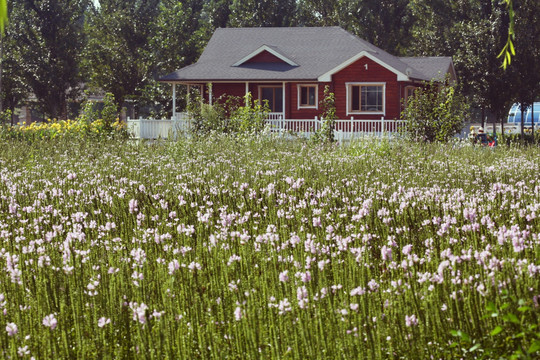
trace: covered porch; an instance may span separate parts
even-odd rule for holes
[[[217,102],[223,102],[226,96],[244,98],[251,94],[253,100],[263,103],[267,103],[270,110],[269,119],[284,119],[290,117],[290,111],[287,111],[290,103],[287,99],[290,95],[290,90],[287,82],[266,82],[262,81],[256,82],[210,82],[206,83],[198,82],[171,82],[172,90],[172,117],[174,118],[178,112],[177,109],[177,85],[186,86],[186,106],[197,98],[213,106]]]

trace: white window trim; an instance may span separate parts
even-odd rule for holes
[[[297,108],[298,110],[303,109],[318,109],[318,84],[297,84]],[[301,88],[303,87],[314,87],[315,89],[315,105],[301,105]]]
[[[346,85],[346,97],[347,115],[386,115],[386,82],[349,82],[344,85]],[[351,95],[352,97],[351,86],[383,86],[383,107],[382,111],[351,111],[352,102]]]

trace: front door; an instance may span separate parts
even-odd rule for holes
[[[282,87],[266,86],[260,87],[260,98],[263,103],[267,100],[271,112],[279,113],[283,112],[283,91]]]

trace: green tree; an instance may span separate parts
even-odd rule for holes
[[[204,18],[207,24],[211,30],[218,28],[224,28],[228,26],[230,20],[231,12],[231,8],[234,0],[206,0],[205,3],[203,13]]]
[[[160,11],[160,0],[100,0],[100,6],[91,8],[86,19],[85,30],[88,37],[88,44],[85,50],[84,57],[85,70],[91,85],[113,94],[117,102],[121,104],[128,98],[137,99],[141,94],[143,88],[153,79],[151,62],[152,50],[149,45],[153,32],[153,25]]]
[[[338,26],[383,49],[397,55],[405,54],[410,38],[409,31],[414,20],[408,5],[410,0],[333,0],[329,1],[317,0],[300,0],[298,4],[298,23],[304,26]]]
[[[512,66],[507,69],[509,81],[509,85],[514,95],[513,100],[521,105],[522,112],[540,96],[540,44],[538,40],[540,37],[540,24],[537,20],[537,15],[540,11],[540,3],[536,0],[522,0],[514,5],[515,16],[516,15],[514,28],[515,30],[515,44],[516,42],[515,56]],[[522,121],[521,126],[521,136],[523,136],[524,125]]]
[[[159,116],[170,115],[172,97],[170,84],[157,83],[156,79],[195,62],[198,58],[210,36],[209,24],[202,19],[204,1],[200,0],[185,1],[169,0],[161,0],[160,11],[152,24],[153,31],[148,43],[149,53],[148,57],[150,77],[148,81],[144,86],[139,97],[140,104],[148,108],[152,108]],[[177,99],[184,99],[185,87],[178,87]],[[179,100],[177,105],[184,106]]]
[[[347,12],[343,9],[347,9],[349,0],[332,0],[328,1],[324,0],[298,0],[298,23],[303,26],[340,26],[346,29],[349,27],[347,25],[349,20]]]
[[[296,0],[264,0],[260,1],[252,0],[233,0],[230,8],[231,12],[229,21],[229,25],[233,27],[284,27],[296,25],[297,5]]]
[[[471,104],[480,111],[483,125],[485,110],[489,110],[498,120],[502,121],[512,95],[509,85],[511,81],[508,74],[504,73],[496,56],[499,48],[503,46],[504,36],[508,22],[504,7],[496,2],[480,0],[458,0],[450,2],[445,0],[413,0],[410,5],[412,13],[416,20],[415,24],[412,29],[413,40],[410,50],[413,55],[420,56],[452,56],[461,88]]]
[[[507,33],[508,33],[506,42],[504,46],[498,56],[498,58],[503,58],[503,62],[502,66],[505,70],[510,63],[511,65],[512,56],[515,56],[516,54],[513,42],[515,38],[515,30],[514,32],[515,19],[514,4],[513,0],[501,0],[501,3],[506,5],[507,10],[509,19],[508,29]]]
[[[3,34],[5,26],[8,20],[7,0],[0,0],[0,30],[2,33]]]
[[[53,117],[66,118],[68,114],[68,101],[77,97],[81,80],[79,67],[81,51],[85,43],[83,32],[83,19],[84,13],[89,4],[89,0],[19,0],[13,2],[13,7],[17,9],[13,14],[10,31],[10,36],[20,51],[21,63],[24,79],[36,97],[38,106],[44,114]]]
[[[8,110],[13,114],[16,107],[18,107],[22,101],[26,99],[30,89],[25,79],[24,66],[25,59],[23,55],[25,50],[14,38],[13,33],[17,23],[12,22],[6,27],[5,32],[0,41],[1,64],[0,73],[0,103],[1,107],[0,111]],[[11,14],[11,19],[17,19],[18,15],[17,16],[12,9]]]
[[[347,3],[347,12],[349,16],[347,23],[346,29],[360,37],[381,48],[395,55],[405,55],[411,39],[410,31],[414,21],[409,5],[410,0],[365,0],[359,1],[349,0]]]

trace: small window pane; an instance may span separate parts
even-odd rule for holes
[[[300,105],[307,105],[308,103],[308,87],[301,87],[301,101]]]
[[[266,99],[268,102],[269,108],[272,110],[274,106],[274,97],[273,88],[265,87],[263,88],[262,89],[262,94],[261,98],[263,102],[263,104]]]
[[[311,85],[307,86],[300,86],[300,106],[316,106],[316,87],[314,86]]]
[[[308,88],[309,92],[309,98],[308,105],[311,106],[315,106],[315,97],[316,99],[315,92],[316,88],[314,87],[310,87]]]
[[[274,92],[274,105],[273,112],[283,112],[283,92],[281,87],[277,88],[273,88]]]
[[[351,110],[354,111],[359,111],[360,109],[360,86],[352,86],[352,103]]]

